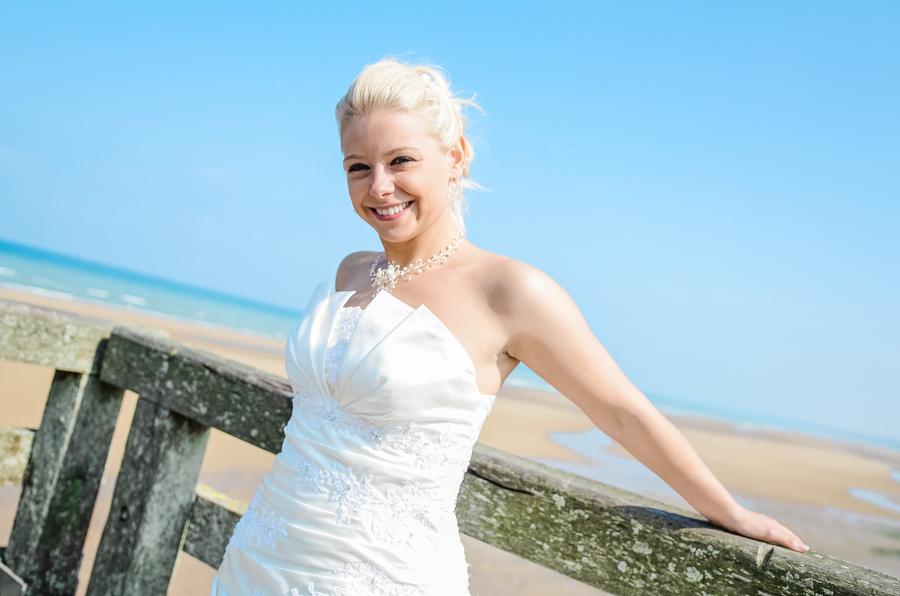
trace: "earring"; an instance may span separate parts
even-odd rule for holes
[[[449,190],[448,197],[451,202],[457,200],[461,197],[462,193],[462,189],[461,184],[459,176],[452,178],[449,186]]]

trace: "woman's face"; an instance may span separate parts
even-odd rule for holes
[[[416,236],[424,230],[436,224],[440,226],[452,221],[448,203],[448,190],[451,179],[461,171],[464,153],[460,142],[449,150],[442,150],[437,141],[425,128],[420,118],[410,113],[388,110],[380,110],[368,115],[355,117],[344,127],[341,142],[350,198],[357,213],[378,232],[382,239],[389,242],[401,242]]]

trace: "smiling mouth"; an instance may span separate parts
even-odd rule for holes
[[[397,215],[406,210],[413,201],[409,201],[384,209],[370,208],[380,219],[385,218],[393,219]]]

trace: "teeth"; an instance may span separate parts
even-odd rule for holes
[[[389,216],[399,212],[406,208],[410,203],[406,202],[399,205],[385,209],[375,209],[376,213],[383,216]]]

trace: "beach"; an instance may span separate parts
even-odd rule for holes
[[[796,531],[814,550],[900,577],[900,453],[885,447],[846,443],[785,430],[740,425],[696,417],[672,416],[672,420],[728,489],[746,506],[775,517]],[[557,393],[506,385],[502,390],[480,436],[481,443],[687,508],[683,500],[613,441],[603,436],[580,410]],[[0,298],[163,330],[175,340],[283,377],[283,341],[262,335],[97,304],[84,303],[0,288]],[[598,594],[602,593],[468,538],[464,537],[472,575],[472,594]],[[212,430],[199,481],[232,498],[249,502],[274,456]],[[39,425],[53,370],[28,365],[0,363],[0,425],[35,428]],[[100,537],[136,396],[127,393],[85,551],[84,579]],[[169,595],[206,594],[215,571],[182,553]],[[19,492],[18,487],[0,487],[0,545],[6,544]],[[87,587],[83,580],[79,594]]]

